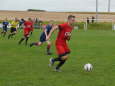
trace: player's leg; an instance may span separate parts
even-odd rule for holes
[[[11,35],[13,32],[13,28],[11,26],[10,30],[10,34],[8,35],[8,39],[10,39]]]
[[[61,45],[56,45],[56,49],[58,56],[57,58],[52,58],[51,57],[49,66],[51,66],[57,61],[61,61],[62,59],[60,58],[64,55],[62,54],[65,54],[65,51],[63,46]]]
[[[5,28],[4,31],[3,37],[5,37],[7,32],[7,28]]]
[[[3,29],[1,33],[1,37],[2,35],[4,38],[5,28],[4,26]]]
[[[57,52],[59,56],[58,57],[58,58],[53,59],[52,57],[50,60],[50,65],[48,66],[52,65],[57,61],[59,61],[59,63],[56,67],[55,70],[58,71],[59,71],[61,66],[65,63],[68,58],[68,53],[69,55],[70,51],[67,45],[65,44],[61,45],[56,45]]]
[[[66,61],[67,61],[68,57],[68,53],[64,53],[66,54],[59,55],[59,57],[54,59],[53,58],[49,60],[52,60],[50,61],[52,65],[56,62],[58,61],[60,63],[56,66],[55,70],[57,71],[60,70],[60,66],[61,68]]]
[[[26,36],[22,37],[18,43],[19,44],[21,44],[25,39],[25,37]]]
[[[17,32],[15,28],[11,36],[12,38],[15,34],[16,35]]]
[[[29,44],[28,43],[28,40],[30,36],[28,33],[27,36],[25,38],[25,45]]]
[[[40,41],[39,42],[35,42],[30,44],[30,47],[35,46],[39,46],[43,44],[43,42],[47,41],[46,40],[44,36],[45,35],[41,35],[40,37]]]
[[[1,36],[3,36],[4,32],[3,30],[1,33]]]
[[[69,56],[68,55],[69,53],[68,52],[66,53],[60,58],[61,60],[57,66],[56,66],[55,70],[58,71],[60,70],[60,66],[61,68],[67,60]]]
[[[14,32],[13,32],[9,34],[8,39],[12,38],[15,34]]]
[[[1,36],[4,32],[4,26],[2,29]]]
[[[4,38],[6,35],[6,31],[4,31],[3,36]]]
[[[16,28],[11,28],[11,31],[9,35],[8,34],[8,39],[9,39],[15,35],[17,33]]]
[[[67,44],[65,43],[63,44],[64,52],[66,53],[62,54],[61,60],[57,66],[56,67],[57,72],[59,70],[62,65],[63,67],[63,64],[67,61],[68,57],[68,54],[70,54],[70,50]]]
[[[33,33],[33,31],[31,31],[30,34],[31,36]]]
[[[47,55],[51,55],[52,54],[50,50],[51,48],[51,42],[50,41],[46,41],[47,43]]]
[[[34,42],[30,44],[30,47],[37,46],[39,46],[43,44],[42,42]]]

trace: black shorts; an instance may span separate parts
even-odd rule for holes
[[[67,52],[63,54],[60,54],[59,56],[60,58],[67,55],[71,53],[72,52]]]
[[[11,33],[17,31],[16,28],[11,27]]]
[[[45,35],[41,35],[40,38],[40,42],[43,42],[41,43],[46,42],[46,36]]]
[[[7,32],[8,27],[7,29],[7,27],[3,27],[3,32]]]

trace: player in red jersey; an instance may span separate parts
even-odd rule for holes
[[[55,47],[56,45],[56,49],[58,56],[57,58],[50,58],[50,62],[49,66],[51,66],[57,61],[59,61],[59,64],[56,66],[55,71],[60,72],[60,67],[65,63],[68,58],[68,53],[69,55],[71,51],[70,50],[67,44],[67,41],[69,41],[71,37],[71,33],[73,29],[73,24],[75,21],[75,16],[71,15],[70,16],[69,14],[67,23],[61,24],[57,26],[54,26],[49,34],[46,39],[48,40],[51,36],[52,33],[57,29],[59,29],[58,36],[57,37]]]
[[[30,34],[33,27],[33,23],[31,18],[28,18],[28,21],[25,21],[24,24],[24,30],[23,28],[24,32],[24,37],[20,39],[22,40],[19,41],[19,45],[20,44],[25,40],[25,45],[27,45],[29,37],[30,37]]]

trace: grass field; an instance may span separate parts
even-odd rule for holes
[[[15,36],[17,37],[10,39],[12,40],[7,40],[7,36],[6,38],[0,37],[0,86],[115,86],[115,33],[110,30],[99,30],[93,29],[95,30],[87,30],[89,31],[85,32],[82,30],[74,30],[73,32],[71,41],[69,43],[70,49],[71,47],[72,52],[69,59],[66,63],[62,68],[63,73],[62,71],[61,73],[53,72],[53,69],[48,67],[49,59],[50,57],[54,57],[56,56],[55,49],[55,45],[54,47],[55,42],[54,40],[56,36],[57,35],[53,35],[52,40],[53,44],[52,49],[53,55],[48,57],[45,53],[46,49],[46,44],[40,47],[35,47],[29,48],[29,46],[24,46],[24,44],[23,44],[19,46],[18,45],[17,43],[22,36],[22,33],[20,32]],[[94,65],[93,71],[89,72],[84,71],[83,68],[84,64],[88,63],[88,62]],[[37,41],[41,31],[39,30],[35,30],[35,31],[31,38],[29,42],[30,43],[34,41]]]

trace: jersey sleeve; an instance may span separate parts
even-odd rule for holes
[[[65,24],[61,24],[59,25],[58,26],[58,27],[60,30],[64,28],[65,26]]]

